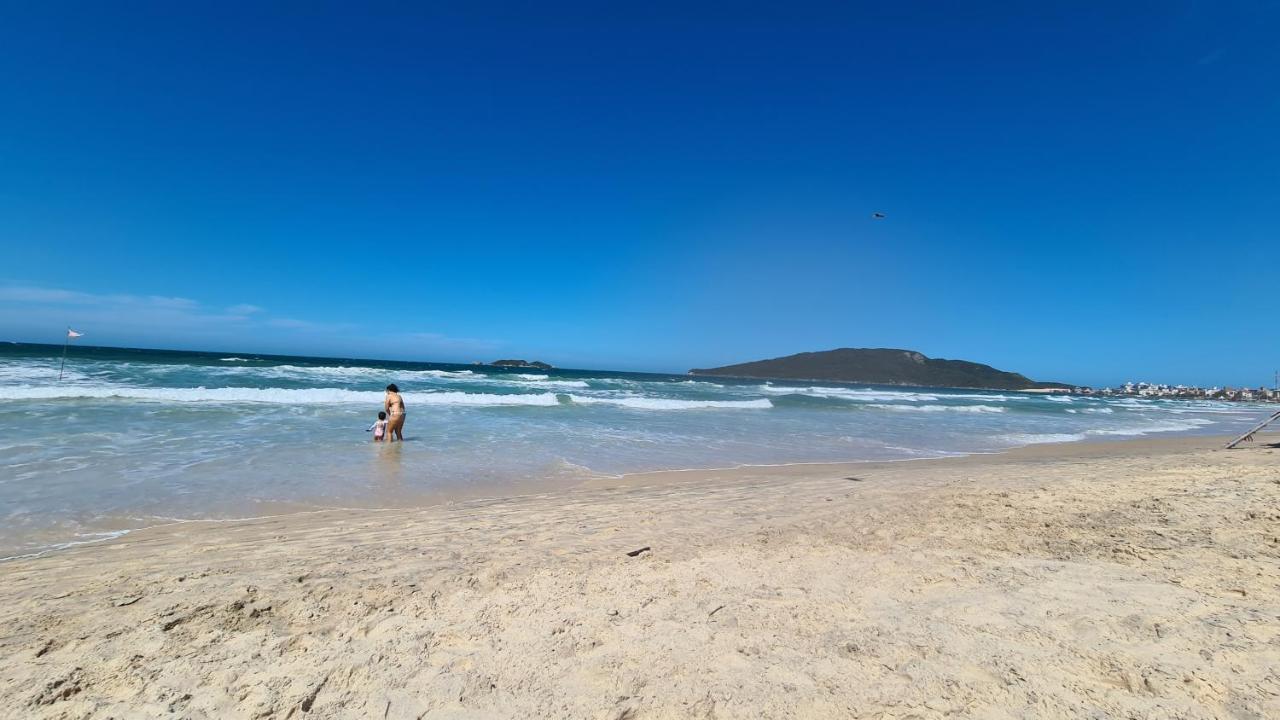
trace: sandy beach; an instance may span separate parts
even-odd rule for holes
[[[1221,451],[1218,437],[1036,446],[998,455],[878,464],[827,464],[635,475],[527,497],[465,501],[412,510],[329,511],[231,523],[184,523],[140,531],[112,541],[0,565],[0,716],[17,718],[696,718],[933,717],[1262,718],[1280,714],[1280,455],[1274,434],[1236,451]]]

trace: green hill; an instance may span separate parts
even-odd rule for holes
[[[866,349],[842,348],[828,351],[801,353],[785,357],[744,363],[715,368],[689,370],[690,374],[699,375],[791,380],[819,380],[876,384],[1014,390],[1039,389],[1066,389],[1070,386],[1059,383],[1034,381],[1018,373],[1002,371],[984,364],[960,360],[933,359],[914,351],[898,349]]]

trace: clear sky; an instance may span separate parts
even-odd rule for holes
[[[991,364],[1042,379],[1098,384],[1137,380],[1260,385],[1280,363],[1280,6],[1273,2],[1112,3],[582,3],[451,3],[481,9],[420,9],[409,3],[6,3],[0,18],[0,339],[59,342],[68,323],[102,344],[462,361],[515,355],[570,366],[673,371],[832,347],[900,347]]]

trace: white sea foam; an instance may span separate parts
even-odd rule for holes
[[[790,387],[765,384],[756,388],[764,392],[783,395],[798,395],[836,399],[844,399],[863,402],[888,401],[916,402],[921,401],[936,401],[940,398],[935,395],[911,392],[883,391],[864,389],[816,386],[806,387]]]
[[[1005,413],[1006,408],[984,405],[908,405],[886,404],[870,404],[866,407],[902,412],[949,412],[986,413]]]
[[[380,383],[391,381],[402,383],[415,380],[426,381],[440,380],[459,381],[483,379],[485,375],[466,370],[457,371],[435,370],[415,370],[395,368],[383,368],[353,365],[310,366],[286,364],[269,366],[234,364],[222,366],[196,366],[157,363],[139,365],[130,369],[142,372],[150,376],[163,376],[179,373],[186,375],[193,372],[205,374],[213,378],[276,379],[286,379],[301,382],[375,381]],[[127,363],[114,364],[114,369],[130,367]]]
[[[631,397],[605,397],[569,395],[573,403],[586,405],[595,404],[606,404],[636,409],[653,410],[680,410],[713,408],[726,409],[767,409],[773,407],[772,401],[765,399],[734,401],[700,400],[684,400],[661,398]]]
[[[115,399],[158,402],[239,404],[254,403],[296,405],[351,404],[380,405],[385,397],[383,391],[355,391],[338,388],[287,389],[283,388],[146,388],[111,386],[21,386],[17,387],[0,387],[0,402],[7,400],[42,400]],[[477,406],[508,405],[525,405],[548,406],[560,404],[554,393],[524,394],[500,394],[453,392],[430,393],[405,393],[406,404]]]
[[[1092,429],[1087,432],[1092,435],[1113,436],[1138,436],[1155,433],[1178,432],[1193,430],[1199,427],[1213,424],[1213,421],[1195,418],[1187,418],[1172,422],[1157,422],[1151,425],[1106,429]]]
[[[553,406],[561,404],[558,397],[555,393],[523,394],[500,394],[449,392],[405,394],[406,402],[411,406],[415,404],[439,405],[484,406],[515,405],[544,406]]]
[[[508,384],[520,387],[529,387],[559,389],[577,389],[588,388],[589,384],[585,381],[579,380],[551,380],[547,375],[536,375],[516,374],[509,377],[519,379],[508,379],[500,377],[487,379],[487,382]]]
[[[0,364],[0,385],[11,385],[50,382],[57,380],[59,373],[58,362],[47,364]],[[80,382],[89,378],[74,368],[68,367],[63,372],[62,382]]]
[[[219,359],[222,362],[250,362],[251,360],[245,358],[235,357],[227,357]]]
[[[87,533],[77,533],[75,536],[83,539],[52,544],[26,553],[0,556],[0,561],[38,558],[53,552],[83,545],[100,543],[127,535],[132,531],[125,529],[107,532]]]
[[[589,384],[585,381],[575,380],[548,380],[546,381],[536,381],[514,382],[510,384],[520,387],[544,389],[544,388],[555,389],[581,389],[588,388]]]
[[[315,378],[358,379],[367,379],[371,378],[397,380],[401,382],[414,379],[472,380],[486,377],[467,370],[456,371],[434,370],[414,370],[357,366],[312,366],[279,365],[266,367],[246,368],[234,368],[238,372],[269,377],[286,377],[303,380]]]
[[[1032,396],[1021,395],[1017,396],[1012,396],[1000,394],[976,393],[954,393],[946,392],[940,394],[943,399],[974,399],[988,401],[1005,402],[1013,400],[1031,400]]]
[[[1166,412],[1179,415],[1188,414],[1213,414],[1236,415],[1257,415],[1261,412],[1267,412],[1261,408],[1249,409],[1218,409],[1203,407],[1193,407],[1191,408],[1162,408]]]
[[[1029,396],[1014,396],[991,393],[962,393],[940,392],[929,393],[876,389],[817,386],[799,387],[780,386],[767,383],[756,388],[760,391],[777,394],[788,394],[866,402],[935,402],[939,400],[968,399],[992,402],[1002,402],[1033,399]]]
[[[960,456],[966,453],[941,450],[923,449],[891,445],[885,445],[883,449],[894,450],[907,453],[913,456],[926,457],[939,457]]]
[[[1074,442],[1084,440],[1086,436],[1081,434],[1065,433],[1021,434],[1003,434],[1000,439],[1018,445]]]
[[[1071,403],[1075,401],[1070,397],[1063,396],[1057,395],[1047,395],[1044,399],[1054,402],[1063,403]]]
[[[1122,399],[1110,401],[1114,404],[1125,407],[1148,408],[1155,408],[1160,406],[1151,400],[1143,400],[1135,398],[1122,398]]]

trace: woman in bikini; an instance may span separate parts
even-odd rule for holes
[[[405,419],[405,407],[403,399],[398,388],[395,384],[389,384],[386,389],[386,394],[384,402],[384,408],[388,416],[387,423],[388,442],[403,441],[402,431]]]

